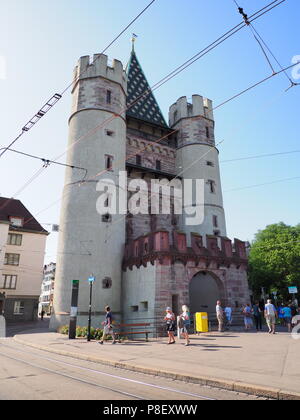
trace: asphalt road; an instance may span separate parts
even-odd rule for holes
[[[131,372],[86,361],[76,360],[66,356],[62,356],[20,345],[11,338],[0,339],[0,400],[105,400],[109,401],[118,400],[256,400],[260,398],[218,389]]]

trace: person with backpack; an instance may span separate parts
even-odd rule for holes
[[[185,346],[189,346],[190,342],[189,336],[190,316],[189,310],[187,306],[183,304],[182,309],[182,313],[180,316],[179,321],[179,325],[180,331],[184,338],[185,338],[186,342]]]
[[[102,339],[97,343],[102,345],[104,341],[106,335],[111,335],[113,339],[112,344],[114,344],[116,343],[115,334],[114,334],[112,322],[113,322],[113,317],[109,306],[106,306],[105,309],[106,313],[104,322],[102,322],[103,328],[103,332]]]

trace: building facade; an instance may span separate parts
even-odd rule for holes
[[[56,263],[52,262],[44,266],[43,275],[43,279],[41,287],[41,292],[39,302],[39,307],[38,311],[40,315],[43,310],[47,315],[51,315],[53,305],[54,289],[55,279]]]
[[[219,165],[219,152],[216,147],[214,133],[215,124],[212,101],[194,94],[190,103],[185,96],[180,98],[169,108],[169,124],[165,120],[133,49],[126,71],[117,59],[109,67],[106,55],[95,55],[92,64],[89,57],[81,57],[74,74],[72,113],[69,122],[68,164],[85,168],[88,173],[83,181],[74,170],[67,168],[62,203],[53,314],[51,320],[52,329],[69,322],[72,280],[79,280],[78,324],[87,324],[89,293],[88,279],[92,274],[96,279],[93,288],[93,325],[98,325],[103,316],[105,305],[109,305],[117,318],[127,321],[139,319],[161,319],[167,306],[171,306],[178,315],[182,304],[189,305],[192,313],[205,310],[213,317],[217,298],[236,309],[249,300],[247,277],[247,259],[244,241],[227,239]],[[140,185],[143,180],[144,193],[151,203],[153,195],[152,185],[180,182],[185,185],[196,180],[200,180],[201,194],[194,192],[190,200],[184,201],[181,214],[177,210],[175,196],[171,198],[169,205],[170,211],[153,211],[152,205],[142,211],[130,212],[123,203],[140,206],[144,196],[137,193],[136,185]],[[201,222],[190,223],[188,218],[202,208]],[[157,199],[164,198],[164,189],[158,188],[155,193]],[[107,214],[99,209],[105,198]],[[125,172],[127,176],[126,184],[119,175]],[[113,194],[109,187],[110,183],[116,187]],[[110,211],[117,202],[117,212]],[[104,196],[103,182],[107,187]]]
[[[36,220],[21,202],[22,201],[0,197],[0,291],[5,297],[2,304],[6,320],[11,321],[27,321],[36,319],[38,312],[38,306],[41,284],[43,276],[43,266],[46,240],[48,233]]]

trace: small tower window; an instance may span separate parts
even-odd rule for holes
[[[136,164],[140,166],[141,166],[142,162],[141,157],[141,155],[136,155]]]
[[[206,126],[206,136],[209,140],[210,137],[209,128],[210,127]]]
[[[215,193],[215,181],[212,180],[208,180],[208,182],[210,190],[211,193]]]
[[[112,220],[112,218],[110,214],[108,213],[103,215],[102,216],[102,222],[107,223],[111,222]]]
[[[178,111],[176,110],[173,115],[174,120],[174,124],[177,120],[178,118]]]
[[[213,216],[213,226],[217,228],[218,226],[218,216],[214,215]]]
[[[156,160],[156,170],[161,170],[161,161],[160,160]]]
[[[207,166],[214,167],[214,163],[212,161],[208,161],[206,162]]]
[[[109,155],[105,155],[105,169],[109,171],[112,171],[113,156]]]
[[[114,136],[114,131],[108,130],[106,130],[106,135],[112,137]]]
[[[111,102],[112,92],[109,90],[107,90],[106,95],[106,102],[107,104],[111,104]]]

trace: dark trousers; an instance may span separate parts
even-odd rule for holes
[[[256,328],[258,331],[258,329],[262,330],[262,316],[260,315],[254,315],[255,325],[256,323]]]

